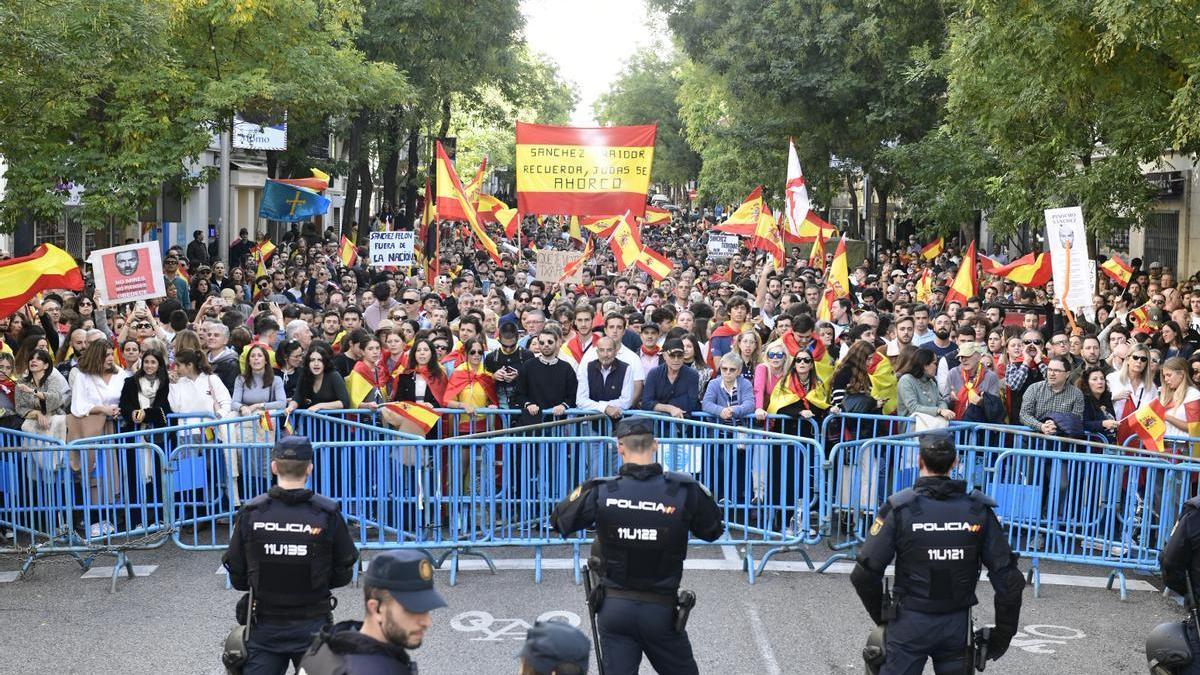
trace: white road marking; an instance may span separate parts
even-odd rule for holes
[[[7,572],[0,572],[0,583],[9,583],[14,582],[18,579],[20,575],[20,571],[11,571]]]
[[[86,572],[80,577],[83,579],[111,579],[113,568],[109,566],[102,565],[93,567]],[[158,565],[133,565],[134,577],[143,577],[151,575],[158,567]],[[120,578],[128,578],[126,571],[123,567],[119,575]]]
[[[770,675],[781,675],[782,671],[777,662],[763,623],[755,607],[747,602],[743,603],[748,615],[752,636],[762,658],[765,668],[764,672]]]
[[[1042,584],[1052,586],[1069,586],[1087,588],[1106,588],[1107,576],[1069,575],[1043,572],[1040,577]],[[711,571],[743,571],[743,565],[740,558],[731,559],[687,559],[684,564],[685,570]],[[794,573],[814,573],[804,562],[772,560],[767,567],[767,572]],[[498,570],[532,571],[536,564],[530,559],[494,559],[493,563]],[[572,559],[544,558],[541,565],[544,570],[572,570]],[[486,563],[479,559],[461,558],[458,566],[460,571],[475,571],[488,569]],[[1159,592],[1151,583],[1138,579],[1127,579],[1126,586],[1129,591]],[[848,574],[853,570],[854,562],[835,562],[826,570],[825,574]],[[449,561],[436,571],[447,572],[451,568]],[[894,575],[894,568],[890,566],[884,573]],[[814,560],[814,564],[818,569],[823,561]],[[980,580],[984,581],[988,578],[985,571]]]

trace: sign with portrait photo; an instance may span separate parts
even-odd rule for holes
[[[157,242],[144,242],[93,251],[86,261],[91,265],[95,282],[97,302],[101,305],[111,305],[156,298],[165,297],[165,280],[162,269],[161,249]]]

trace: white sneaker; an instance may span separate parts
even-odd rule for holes
[[[93,523],[90,527],[89,533],[91,538],[99,538],[103,536],[101,528],[100,523]]]
[[[93,524],[90,527],[90,536],[93,538],[97,538],[113,534],[116,532],[115,527],[106,521],[101,521]]]

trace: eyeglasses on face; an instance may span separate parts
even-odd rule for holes
[[[1143,355],[1134,355],[1129,357],[1131,361],[1146,362],[1150,359]]]
[[[443,343],[439,343],[434,345],[435,350],[440,351],[448,351],[449,349],[448,345],[442,344]]]
[[[481,356],[485,353],[481,350],[477,349],[473,349],[468,352],[468,356]]]
[[[720,369],[721,372],[728,373],[737,373],[740,369],[736,367],[728,367],[722,366]]]
[[[809,357],[799,357],[794,360],[798,364],[809,364],[813,363],[813,359]]]
[[[545,346],[554,347],[556,343],[552,340],[539,340],[538,343],[539,346]]]
[[[775,351],[767,352],[767,358],[772,359],[781,359],[786,355],[782,352]]]
[[[414,298],[406,297],[402,299],[405,304],[414,304],[420,301],[418,300],[420,299]]]
[[[1043,341],[1035,339],[1034,339],[1032,340],[1023,340],[1024,345],[1041,345]]]

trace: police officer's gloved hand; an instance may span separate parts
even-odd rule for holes
[[[990,636],[988,640],[988,660],[998,660],[1007,650],[1015,633],[1015,629],[998,626],[994,626],[991,630]]]

